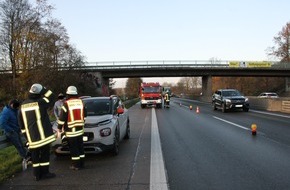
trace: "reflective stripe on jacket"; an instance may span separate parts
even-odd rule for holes
[[[41,147],[55,141],[55,136],[53,132],[52,127],[47,110],[52,100],[52,93],[49,89],[45,94],[43,98],[39,96],[36,98],[32,97],[24,101],[21,106],[19,112],[18,120],[22,133],[25,133],[27,140],[29,144],[29,148],[32,149]]]
[[[65,133],[67,137],[74,137],[78,136],[83,135],[84,131],[84,106],[82,100],[78,98],[69,98],[69,99],[65,101],[62,107],[60,117],[57,122],[58,124],[58,129],[64,128]]]

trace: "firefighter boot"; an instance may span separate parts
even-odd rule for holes
[[[33,171],[34,179],[35,181],[39,181],[41,178],[41,173],[40,166],[36,166],[38,167],[33,167]]]
[[[71,165],[70,168],[72,170],[79,170],[80,168],[80,160],[74,160]]]
[[[54,178],[56,175],[53,173],[49,172],[49,166],[43,166],[39,167],[41,168],[41,178],[46,179],[50,178]]]
[[[84,158],[81,158],[80,161],[80,168],[84,169],[85,167],[85,165]]]

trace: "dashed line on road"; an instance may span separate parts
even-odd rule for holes
[[[220,118],[215,116],[212,117],[216,119],[224,122],[235,126],[245,130],[251,131],[252,130],[248,128],[237,124],[226,120]]]
[[[163,156],[161,146],[159,133],[158,128],[156,113],[154,108],[152,108],[152,113],[151,134],[151,150],[150,179],[150,190],[168,190],[168,186],[165,169]]]

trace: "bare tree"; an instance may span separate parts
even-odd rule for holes
[[[137,98],[139,96],[139,92],[140,84],[144,81],[140,78],[128,78],[126,83],[125,92],[127,97],[132,98]]]
[[[36,1],[36,7],[34,8],[29,4],[28,0],[5,0],[0,3],[0,14],[1,20],[0,39],[2,52],[2,56],[8,58],[5,60],[9,60],[11,67],[13,80],[12,81],[12,90],[16,95],[16,78],[17,70],[23,67],[27,60],[27,54],[24,53],[29,51],[32,31],[38,31],[35,29],[39,28],[41,19],[50,14],[51,7],[46,5],[46,1]]]
[[[282,32],[281,30],[275,38],[274,36],[274,42],[276,45],[277,46],[269,47],[267,50],[269,56],[273,56],[277,58],[282,62],[290,62],[290,41],[290,22],[289,22],[282,28]]]

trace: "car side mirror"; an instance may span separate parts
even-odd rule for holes
[[[124,113],[124,109],[122,107],[118,107],[117,110],[117,114],[123,114]]]

